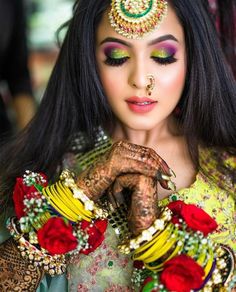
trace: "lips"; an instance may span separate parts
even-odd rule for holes
[[[133,96],[135,97],[131,97],[127,99],[126,100],[126,101],[130,110],[136,113],[145,113],[149,112],[157,105],[157,101],[154,100],[146,97],[137,97]]]

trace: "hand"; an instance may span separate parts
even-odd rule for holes
[[[137,145],[122,141],[114,143],[110,150],[106,152],[104,156],[79,175],[77,182],[78,187],[82,189],[89,198],[96,201],[109,187],[115,180],[119,176],[123,174],[141,174],[145,176],[159,181],[163,188],[169,189],[174,186],[170,179],[170,178],[173,173],[166,163],[154,150],[147,147]]]
[[[36,267],[27,260],[22,257],[15,241],[11,238],[0,245],[0,291],[36,291],[37,288],[43,276],[43,272],[41,271],[39,267]]]
[[[159,211],[157,205],[158,198],[157,187],[157,181],[149,177],[143,175],[135,174],[128,174],[117,177],[113,185],[109,190],[108,195],[110,201],[115,208],[125,203],[127,206],[129,211],[128,216],[128,220],[129,228],[133,235],[135,236],[141,233],[141,231],[147,229],[154,221],[158,216]],[[130,198],[125,198],[122,193],[124,188],[128,188],[131,192]]]

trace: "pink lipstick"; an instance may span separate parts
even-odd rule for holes
[[[139,97],[133,96],[135,97],[131,97],[125,100],[127,103],[130,110],[136,113],[145,113],[149,112],[156,106],[157,102],[157,101],[154,100],[146,97]]]

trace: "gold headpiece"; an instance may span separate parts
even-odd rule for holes
[[[163,19],[167,14],[167,1],[163,0],[112,0],[111,9],[109,13],[109,17],[111,25],[115,30],[118,33],[128,38],[133,39],[138,39],[142,38],[145,34],[149,33],[155,29],[159,26]]]

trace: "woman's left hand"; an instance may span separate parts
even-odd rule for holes
[[[125,202],[130,201],[129,205],[128,218],[129,229],[133,234],[135,236],[141,233],[141,231],[147,229],[154,221],[158,215],[158,209],[157,205],[158,201],[158,196],[157,189],[158,181],[146,176],[137,174],[126,174],[116,178],[115,182],[108,192],[109,199],[115,208],[120,206],[119,205]],[[131,193],[131,198],[124,198],[122,191],[124,188],[129,189]]]

